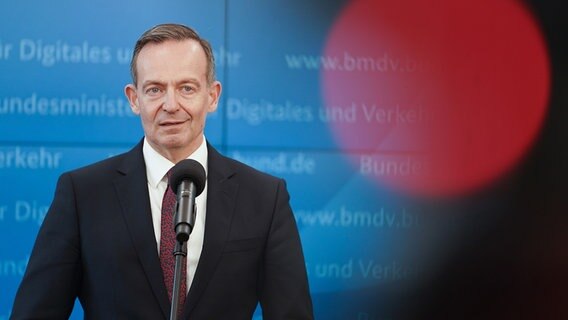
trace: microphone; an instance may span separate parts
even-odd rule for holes
[[[191,233],[195,223],[196,208],[195,203],[195,198],[203,192],[206,182],[206,177],[205,170],[201,164],[197,161],[192,159],[186,159],[179,162],[172,168],[169,180],[169,184],[171,188],[176,195],[177,201],[174,220],[174,227],[176,234],[176,238],[178,242],[182,243],[187,241]]]

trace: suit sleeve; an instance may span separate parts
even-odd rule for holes
[[[72,311],[75,299],[77,297],[81,276],[80,249],[80,240],[73,185],[71,174],[64,174],[59,179],[53,201],[38,234],[25,274],[16,296],[12,312],[11,319],[67,319]]]
[[[289,195],[284,181],[280,180],[277,187],[277,192],[272,221],[266,245],[260,292],[260,301],[263,313],[263,318],[267,320],[286,319],[313,319],[312,303],[310,296],[305,264],[299,235],[295,220],[289,202]]]

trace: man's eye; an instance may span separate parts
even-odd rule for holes
[[[193,90],[194,89],[190,86],[182,86],[182,91],[186,93],[192,92]]]
[[[148,94],[156,94],[160,92],[160,89],[156,87],[151,87],[153,88],[149,88],[147,91]]]

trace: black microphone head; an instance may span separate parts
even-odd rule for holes
[[[177,194],[177,190],[179,186],[183,180],[189,180],[195,184],[196,188],[196,196],[201,194],[205,187],[206,179],[206,175],[205,170],[201,164],[197,161],[192,159],[186,159],[179,162],[172,168],[169,180],[169,184],[173,191],[173,192]]]

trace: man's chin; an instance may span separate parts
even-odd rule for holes
[[[166,148],[171,150],[175,150],[189,148],[197,143],[193,140],[190,140],[187,133],[185,134],[181,134],[173,135],[166,137],[165,137],[160,141],[163,148]]]
[[[169,140],[165,141],[161,144],[163,148],[173,150],[181,149],[185,147],[187,147],[188,143],[183,141],[180,139],[167,139]]]

